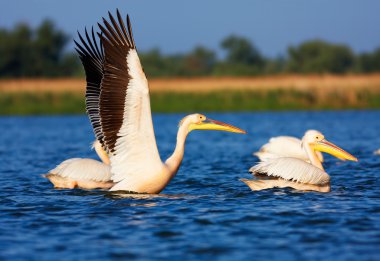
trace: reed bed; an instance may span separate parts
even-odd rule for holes
[[[367,109],[380,108],[380,73],[371,75],[359,75],[337,76],[330,75],[304,76],[293,75],[249,78],[211,78],[169,79],[154,79],[149,81],[150,85],[152,105],[152,110],[156,112],[224,111],[280,110],[317,109]],[[0,114],[6,115],[13,114],[47,114],[84,113],[85,79],[22,79],[20,80],[0,80]]]

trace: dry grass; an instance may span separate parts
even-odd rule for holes
[[[329,75],[315,76],[317,75],[309,76],[294,75],[278,76],[255,77],[245,78],[211,78],[177,79],[158,79],[151,81],[151,91],[161,91],[204,92],[224,90],[267,90],[290,89],[302,91],[306,91],[312,89],[324,89],[322,90],[332,89],[336,90],[343,89],[351,89],[374,88],[380,90],[380,74],[375,74],[371,75],[355,75],[339,76]]]
[[[210,78],[170,79],[156,79],[150,80],[151,99],[153,112],[233,111],[274,110],[295,110],[346,109],[380,109],[380,74],[373,75],[321,76],[297,76],[293,75],[243,78]],[[56,114],[69,113],[83,113],[85,109],[84,99],[85,85],[85,79],[57,79],[51,80],[44,79],[22,80],[0,80],[0,115]]]
[[[344,76],[324,75],[304,76],[296,75],[236,78],[226,78],[228,77],[216,78],[211,77],[201,78],[153,79],[149,81],[151,92],[189,92],[193,93],[204,92],[209,92],[225,90],[258,90],[262,91],[269,90],[289,89],[303,91],[330,92],[328,91],[341,92],[367,90],[367,91],[380,92],[380,74],[373,74],[369,75],[348,75]],[[65,92],[84,93],[85,89],[85,79],[21,79],[19,80],[0,80],[0,92],[10,93],[17,92],[51,92],[56,93]]]
[[[34,92],[39,92],[44,93],[48,92],[55,93],[65,93],[69,92],[76,93],[85,93],[85,79],[12,79],[10,80],[0,80],[0,92],[5,93],[11,93]]]

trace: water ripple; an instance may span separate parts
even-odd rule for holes
[[[89,123],[85,116],[46,117],[0,117],[0,125],[3,129],[0,139],[0,186],[0,259],[9,260],[105,260],[145,259],[166,260],[242,260],[255,259],[292,260],[297,259],[376,260],[380,258],[380,156],[372,154],[379,148],[380,111],[349,111],[344,112],[292,112],[268,113],[214,114],[209,117],[229,122],[249,131],[250,135],[238,135],[216,132],[194,132],[189,135],[182,167],[176,177],[161,195],[151,195],[97,191],[54,189],[41,175],[65,159],[73,157],[95,157],[89,146],[93,138]],[[251,154],[270,137],[284,134],[301,136],[307,127],[320,129],[330,140],[346,149],[359,158],[359,163],[339,161],[326,155],[326,170],[330,173],[332,180],[331,193],[302,192],[287,188],[253,192],[238,178],[250,178],[249,167],[258,161]],[[176,124],[183,115],[154,115],[158,144],[163,159],[170,154],[175,144]]]

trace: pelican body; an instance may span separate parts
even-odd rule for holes
[[[150,193],[155,194],[161,192],[176,174],[183,159],[186,137],[192,130],[215,130],[239,133],[245,133],[245,131],[231,125],[210,119],[200,113],[192,114],[181,120],[178,130],[176,147],[173,153],[165,162],[161,160],[156,143],[152,121],[148,83],[140,62],[133,37],[131,23],[127,15],[127,28],[118,10],[116,19],[109,13],[110,22],[103,18],[103,24],[98,24],[101,32],[97,34],[100,39],[100,48],[93,29],[91,37],[85,30],[85,38],[78,33],[81,43],[75,41],[78,52],[86,73],[86,110],[100,147],[98,154],[104,163],[95,160],[78,158],[66,160],[49,172],[46,176],[56,187],[65,188],[72,188],[77,187],[90,189],[95,188],[109,189],[113,191],[121,190],[142,193]]]
[[[302,145],[306,155],[308,156],[308,162],[298,158],[290,157],[281,157],[268,159],[252,167],[249,171],[255,175],[260,176],[264,175],[266,177],[285,180],[303,184],[308,184],[310,189],[314,186],[325,186],[330,184],[330,176],[325,172],[321,162],[316,153],[317,151],[328,153],[338,158],[353,161],[359,161],[355,157],[332,143],[327,141],[321,132],[314,130],[307,131],[302,139]],[[279,185],[274,182],[267,182],[266,186],[263,186],[263,181],[253,180],[249,181],[244,179],[243,181],[253,190],[276,187],[287,187],[290,183],[286,182],[282,182],[282,185]]]
[[[255,152],[254,155],[258,157],[262,161],[275,158],[284,157],[298,158],[305,161],[309,161],[309,158],[305,151],[302,147],[302,140],[295,137],[289,136],[279,136],[270,138],[269,142],[263,145],[258,152]],[[318,158],[323,163],[323,156],[321,152],[315,151]]]

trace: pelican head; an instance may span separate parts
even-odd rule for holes
[[[326,140],[324,136],[321,132],[314,130],[308,130],[305,134],[302,140],[303,147],[306,144],[315,151],[318,151],[328,153],[340,159],[348,160],[353,161],[358,161],[358,159],[349,153],[330,142]]]
[[[92,145],[92,149],[95,149],[96,152],[99,157],[102,161],[104,163],[108,165],[110,165],[110,161],[109,157],[107,153],[103,148],[99,140],[95,140]]]
[[[193,130],[215,130],[231,132],[238,133],[246,134],[247,133],[243,130],[234,126],[218,121],[207,118],[206,116],[201,114],[196,113],[187,116],[180,121],[179,126],[179,127],[183,127],[181,126],[187,127],[188,132],[191,132]]]

